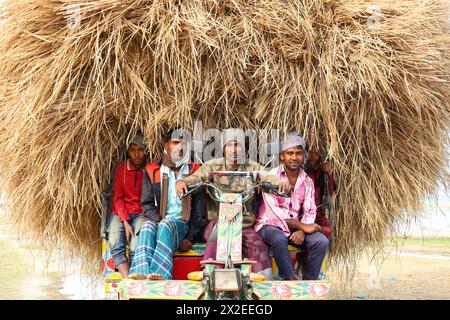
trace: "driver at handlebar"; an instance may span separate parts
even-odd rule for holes
[[[204,164],[194,173],[188,177],[182,179],[177,182],[176,187],[177,194],[180,196],[187,192],[187,186],[204,181],[208,181],[208,173],[211,171],[259,171],[263,169],[261,165],[245,158],[245,137],[244,132],[240,129],[229,128],[222,131],[221,141],[224,157],[213,159],[208,161]],[[271,260],[269,256],[267,247],[259,235],[254,231],[253,227],[255,219],[255,214],[252,210],[253,205],[252,200],[246,202],[243,212],[242,247],[243,258],[244,257],[258,262],[252,267],[253,271],[264,275],[267,280],[272,278]],[[204,237],[207,242],[203,259],[208,260],[209,258],[216,259],[217,239],[217,224],[219,208],[219,204],[214,201],[208,201],[208,217],[209,223],[205,229],[204,233]],[[236,177],[214,177],[214,182],[217,187],[224,192],[244,192],[247,188],[247,183],[245,179],[240,179]],[[280,181],[275,177],[263,172],[260,175],[260,182],[268,182],[278,185],[282,191],[288,193],[290,188],[288,184]]]
[[[200,166],[189,161],[189,152],[187,152],[186,141],[183,137],[183,131],[179,129],[170,129],[164,137],[164,150],[162,161],[149,163],[145,168],[142,185],[141,207],[148,220],[143,224],[137,239],[135,254],[132,261],[129,279],[145,279],[152,280],[171,279],[173,267],[173,253],[177,248],[181,251],[187,251],[191,248],[200,227],[202,215],[205,209],[204,193],[199,193],[181,200],[176,196],[175,187],[176,181],[194,172]]]
[[[297,276],[293,268],[288,247],[289,242],[306,249],[310,250],[303,274],[303,280],[317,280],[329,245],[329,240],[323,233],[319,232],[321,227],[314,223],[316,215],[316,209],[314,193],[314,183],[303,170],[305,143],[304,139],[297,132],[289,132],[281,145],[281,165],[271,170],[270,173],[294,187],[290,199],[265,193],[263,195],[263,200],[259,209],[259,214],[255,225],[255,229],[272,251],[276,263],[281,277],[286,280],[296,280]],[[298,218],[301,208],[304,213],[300,222]]]

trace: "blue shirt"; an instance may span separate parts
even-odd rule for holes
[[[189,167],[187,164],[183,164],[181,167],[177,177],[175,177],[175,173],[173,169],[168,168],[168,194],[166,212],[165,219],[180,219],[182,215],[181,199],[178,198],[175,187],[177,181],[183,178],[185,174],[189,174]],[[162,177],[164,170],[160,170],[161,180],[162,182]]]

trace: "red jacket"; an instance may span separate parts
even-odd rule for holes
[[[118,214],[121,221],[130,220],[129,214],[142,214],[141,202],[142,180],[144,168],[137,170],[133,165],[130,160],[126,159],[121,165],[117,171],[114,184],[114,191],[112,209],[112,214]]]

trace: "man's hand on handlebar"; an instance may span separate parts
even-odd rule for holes
[[[176,189],[176,193],[178,197],[182,197],[184,194],[188,192],[188,187],[186,183],[183,181],[181,180],[177,182],[175,187]]]
[[[264,192],[269,192],[277,196],[288,197],[290,197],[292,187],[288,183],[281,181],[277,180],[279,181],[275,184],[268,182],[264,182],[260,184],[261,188]]]

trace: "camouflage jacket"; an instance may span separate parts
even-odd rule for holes
[[[208,180],[209,178],[208,173],[212,171],[232,171],[226,163],[223,157],[210,160],[203,165],[195,172],[191,175],[183,179],[186,184],[190,185],[204,181],[211,181],[223,192],[242,192],[246,190],[247,186],[247,182],[245,177],[213,177],[212,180]],[[258,204],[253,197],[245,204],[243,222],[243,228],[248,227],[252,227],[255,221],[255,215],[258,211]],[[219,207],[219,203],[211,199],[208,199],[208,220],[214,220],[218,219]],[[244,164],[240,164],[235,171],[259,171],[263,169],[263,166],[258,163],[251,161],[249,161]],[[279,183],[278,179],[272,175],[268,174],[268,171],[260,171],[260,182],[269,182],[275,184]]]

